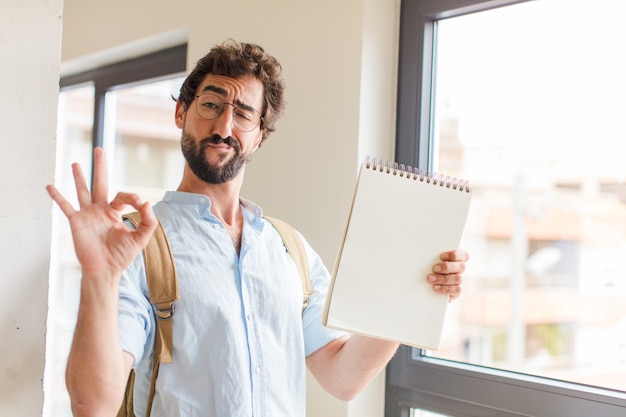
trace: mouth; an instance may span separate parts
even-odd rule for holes
[[[233,148],[232,147],[232,146],[225,144],[226,143],[218,144],[208,143],[206,146],[214,149],[227,151]]]
[[[205,146],[215,149],[229,150],[232,149],[239,150],[239,144],[236,140],[231,137],[223,138],[216,135],[210,137],[203,140],[202,143]]]

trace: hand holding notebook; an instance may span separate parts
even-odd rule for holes
[[[434,264],[440,262],[439,255],[458,246],[464,229],[471,199],[471,189],[466,181],[434,174],[429,174],[393,163],[367,158],[360,170],[348,219],[334,269],[322,323],[330,327],[428,349],[438,349],[448,303],[448,296],[434,292],[425,279]]]

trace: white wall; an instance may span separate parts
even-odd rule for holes
[[[393,137],[395,122],[396,61],[399,0],[342,0],[292,1],[282,0],[225,2],[146,0],[125,1],[65,0],[62,61],[64,70],[72,71],[91,62],[104,62],[141,51],[147,52],[183,39],[187,40],[189,67],[213,45],[230,38],[258,43],[282,62],[287,86],[288,113],[278,122],[277,130],[256,154],[248,169],[243,195],[260,204],[268,214],[283,218],[299,228],[321,255],[328,268],[332,268],[352,193],[357,167],[366,154],[388,159],[393,158]],[[382,377],[350,404],[332,399],[311,381],[309,390],[308,417],[350,416],[369,417],[382,416]]]
[[[63,0],[32,0],[30,1],[1,1],[0,6],[0,50],[2,54],[0,69],[0,124],[2,128],[0,139],[0,232],[0,364],[0,417],[41,416],[43,407],[43,380],[52,204],[45,191],[45,185],[54,181],[55,136],[62,21]]]

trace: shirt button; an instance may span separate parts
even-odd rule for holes
[[[256,367],[255,370],[255,372],[257,375],[261,373],[261,369],[260,367]]]
[[[204,198],[202,197],[201,197],[197,200],[201,203],[205,202],[204,201]]]
[[[249,314],[246,316],[247,320],[252,320],[252,316],[253,315]]]

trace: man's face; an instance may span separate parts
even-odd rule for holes
[[[207,75],[196,92],[197,96],[187,109],[178,103],[176,111],[176,124],[182,131],[182,150],[191,171],[200,179],[208,183],[217,184],[228,182],[240,173],[248,158],[258,147],[262,138],[262,129],[260,124],[249,131],[243,131],[242,116],[246,114],[259,114],[262,108],[263,88],[262,83],[252,76],[237,78],[215,75]],[[216,103],[223,109],[217,116],[208,121],[206,111],[198,106],[203,105],[207,108]]]

